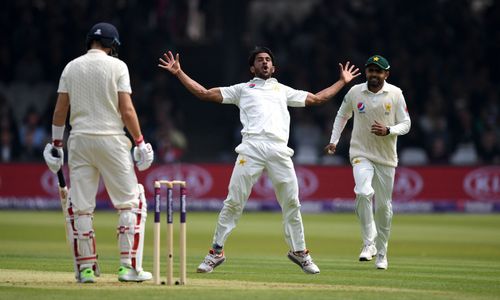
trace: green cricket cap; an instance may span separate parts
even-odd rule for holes
[[[374,55],[369,58],[368,59],[365,64],[365,67],[371,64],[374,64],[378,66],[382,69],[385,70],[389,70],[390,66],[388,60],[382,56],[378,55]]]

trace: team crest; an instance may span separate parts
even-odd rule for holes
[[[253,88],[257,85],[255,83],[251,83],[248,85],[249,88]]]
[[[384,105],[385,111],[385,115],[389,115],[391,111],[392,105],[391,103],[385,103]]]

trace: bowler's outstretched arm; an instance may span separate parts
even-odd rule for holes
[[[160,57],[158,67],[168,71],[178,78],[188,91],[201,100],[222,103],[223,99],[221,92],[219,88],[215,88],[207,89],[184,73],[181,68],[179,56],[178,52],[175,57],[175,59],[171,51],[166,52],[168,53],[164,53],[163,58]]]

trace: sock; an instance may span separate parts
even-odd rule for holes
[[[214,253],[219,254],[221,254],[223,251],[223,246],[221,246],[217,244],[213,244],[212,247],[212,248],[214,251]]]

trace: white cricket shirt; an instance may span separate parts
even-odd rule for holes
[[[351,160],[356,157],[363,157],[379,164],[396,167],[398,163],[396,147],[397,141],[397,136],[406,134],[410,130],[411,123],[406,104],[402,91],[397,87],[385,82],[381,90],[376,93],[371,93],[366,82],[352,87],[345,96],[341,106],[338,111],[333,130],[330,142],[336,144],[338,141],[345,124],[337,124],[349,119],[354,115],[354,120],[349,153]],[[371,132],[371,127],[374,121],[381,123],[390,128],[390,134],[386,136],[377,136]]]
[[[124,134],[124,125],[119,111],[118,98],[118,92],[132,93],[127,65],[122,61],[114,57],[107,55],[103,50],[91,49],[85,54],[75,59],[68,63],[62,73],[59,84],[58,93],[68,93],[70,102],[70,123],[72,127],[71,134],[80,133],[98,135],[107,135]]]
[[[256,77],[248,82],[220,88],[224,104],[233,104],[239,107],[240,113],[240,120],[243,126],[242,132],[243,140],[251,138],[254,136],[263,137],[268,137],[273,140],[288,143],[290,123],[290,115],[287,106],[296,107],[304,107],[308,92],[294,89],[280,83],[274,78],[270,78],[266,80]]]

